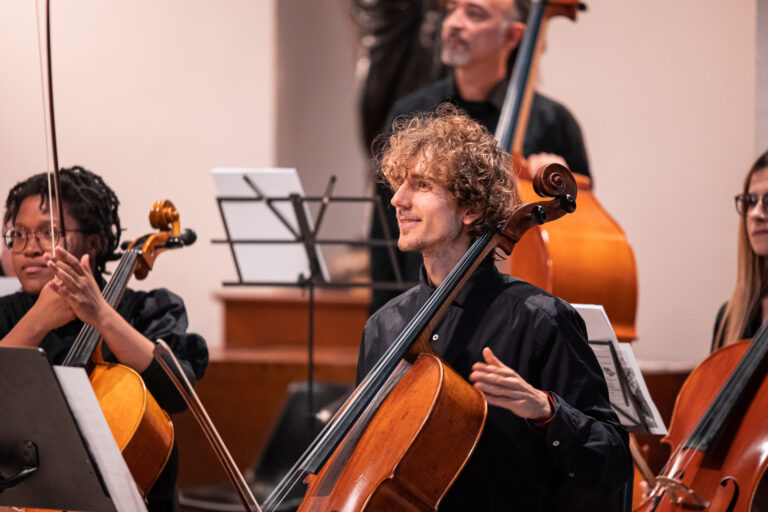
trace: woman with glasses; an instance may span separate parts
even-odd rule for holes
[[[121,363],[137,371],[160,406],[171,414],[185,409],[184,402],[152,355],[155,340],[162,339],[171,347],[191,382],[202,377],[209,356],[202,336],[187,332],[187,317],[183,302],[179,297],[165,289],[142,292],[127,289],[114,310],[100,294],[106,283],[103,276],[107,262],[116,259],[121,233],[117,196],[98,175],[79,167],[61,170],[61,186],[66,234],[62,235],[58,219],[51,220],[50,210],[57,211],[56,198],[49,202],[47,175],[38,174],[16,185],[9,193],[3,225],[8,227],[4,234],[4,241],[23,290],[0,298],[0,346],[43,347],[51,364],[61,364],[85,322],[97,330],[105,342],[102,351],[106,361]],[[175,483],[178,463],[175,446],[169,460],[147,497],[149,510],[176,510]]]
[[[746,176],[742,193],[735,197],[736,208],[740,216],[738,243],[738,263],[736,284],[730,300],[723,306],[718,314],[712,346],[712,350],[735,343],[742,339],[751,338],[768,317],[768,151],[758,158]]]

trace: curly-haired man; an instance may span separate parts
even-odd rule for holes
[[[490,406],[487,422],[478,446],[440,506],[440,510],[511,510],[540,511],[620,510],[624,487],[632,474],[627,434],[611,409],[603,374],[586,340],[586,329],[579,315],[568,304],[523,281],[497,272],[491,257],[474,272],[430,336],[437,354],[482,392]],[[435,114],[422,114],[400,123],[387,143],[380,164],[382,175],[392,188],[400,233],[398,243],[401,250],[420,252],[424,259],[420,284],[387,303],[366,323],[358,363],[358,381],[363,378],[478,237],[494,229],[508,217],[516,200],[507,154],[498,148],[492,136],[485,129],[450,106],[441,106]]]
[[[138,292],[127,289],[115,310],[106,302],[100,290],[106,283],[103,277],[106,263],[116,257],[121,231],[117,197],[98,175],[80,167],[61,170],[61,181],[67,248],[63,248],[60,222],[55,214],[55,224],[51,226],[48,180],[45,174],[35,175],[13,187],[8,196],[3,224],[11,226],[4,234],[5,243],[11,254],[14,268],[24,290],[0,299],[0,347],[43,347],[51,364],[61,364],[85,322],[94,327],[106,342],[102,350],[105,360],[121,363],[137,371],[160,406],[170,413],[183,411],[186,405],[152,355],[155,340],[162,339],[167,342],[180,361],[191,383],[202,376],[208,362],[208,353],[203,337],[187,332],[187,315],[182,299],[167,290],[160,289],[149,292]],[[149,511],[176,510],[175,483],[178,463],[175,446],[167,464],[147,496]],[[56,198],[53,194],[53,211],[57,212]]]

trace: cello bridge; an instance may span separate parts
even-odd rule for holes
[[[677,479],[660,476],[656,478],[657,489],[660,488],[667,493],[671,501],[676,504],[680,505],[687,501],[687,505],[692,506],[698,509],[705,509],[710,506],[711,502],[705,500],[701,497],[691,488]]]

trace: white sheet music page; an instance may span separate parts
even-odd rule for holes
[[[101,410],[86,373],[82,368],[54,366],[54,370],[60,383],[63,392],[88,448],[94,459],[116,509],[121,512],[146,512],[147,509],[128,468],[122,456]]]
[[[609,391],[609,398],[614,409],[622,422],[631,432],[663,435],[667,434],[667,430],[656,406],[651,397],[629,343],[619,343],[603,307],[599,305],[572,304],[585,321],[589,343],[602,369]],[[623,381],[617,367],[617,362],[624,377]],[[622,413],[631,411],[631,419]],[[643,422],[648,428],[647,433],[642,426]],[[612,357],[615,351],[617,361]]]

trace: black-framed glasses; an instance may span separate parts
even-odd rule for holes
[[[59,243],[61,239],[61,232],[59,228],[55,226],[51,227],[39,228],[33,233],[23,228],[17,228],[13,227],[6,230],[4,237],[5,245],[14,253],[20,253],[25,249],[31,237],[33,236],[41,250],[47,251]],[[66,232],[79,232],[79,230],[74,230],[70,229]]]
[[[759,204],[764,213],[768,214],[768,193],[761,196],[754,193],[745,193],[743,194],[736,195],[734,199],[737,212],[741,215],[744,215],[754,208]]]

